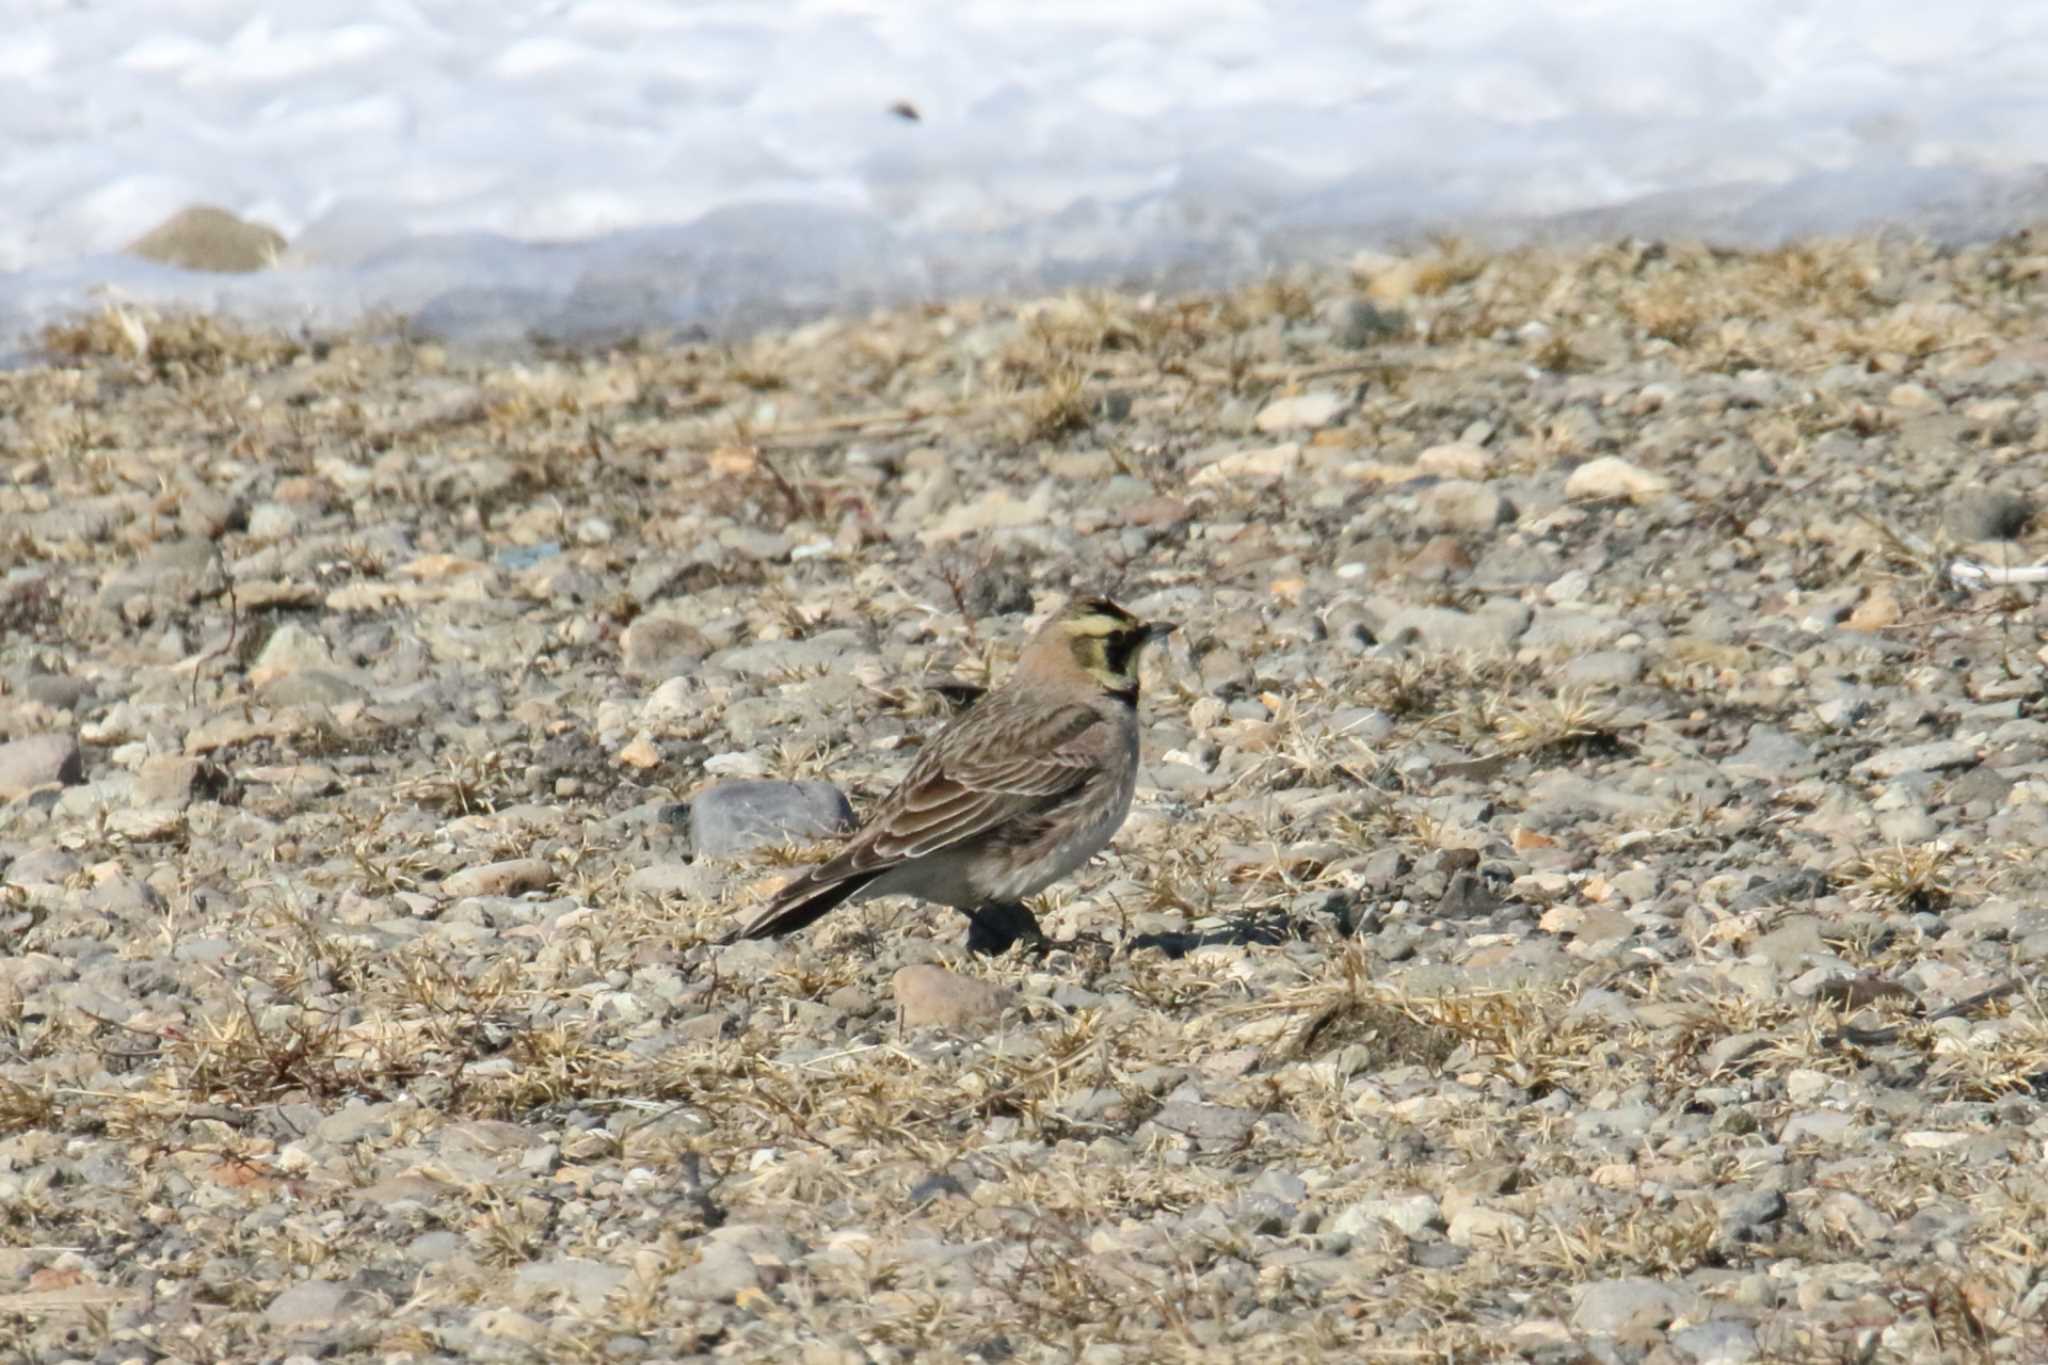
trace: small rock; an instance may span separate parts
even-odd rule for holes
[[[1597,650],[1568,658],[1561,667],[1559,679],[1562,684],[1574,687],[1600,689],[1615,688],[1630,685],[1640,680],[1645,668],[1644,658],[1638,652],[1619,650]]]
[[[1284,478],[1293,473],[1300,463],[1301,449],[1297,443],[1290,442],[1274,446],[1228,454],[1196,471],[1190,481],[1193,486],[1207,486],[1254,481],[1267,481]]]
[[[1422,490],[1417,497],[1417,521],[1422,528],[1435,531],[1486,531],[1514,519],[1515,511],[1511,503],[1485,484],[1461,479],[1451,479]]]
[[[1738,775],[1783,779],[1789,774],[1794,775],[1814,764],[1814,755],[1811,748],[1801,740],[1775,727],[1759,725],[1752,728],[1745,747],[1722,761],[1722,768]]]
[[[1903,610],[1896,591],[1887,581],[1870,586],[1842,624],[1845,629],[1860,631],[1878,631],[1895,624],[1902,618]]]
[[[1749,1321],[1733,1317],[1716,1319],[1672,1331],[1668,1344],[1684,1359],[1703,1365],[1743,1365],[1763,1358],[1758,1340],[1756,1327]]]
[[[2034,517],[2030,500],[2020,494],[1998,490],[1980,489],[1963,493],[1944,509],[1944,524],[1954,538],[1964,543],[2015,539],[2024,532]]]
[[[1578,1303],[1570,1322],[1581,1332],[1597,1335],[1615,1335],[1629,1330],[1660,1329],[1693,1310],[1697,1297],[1652,1279],[1636,1277],[1590,1282],[1578,1290]]]
[[[334,1321],[346,1312],[356,1311],[352,1300],[360,1297],[347,1283],[312,1279],[294,1284],[276,1296],[264,1310],[264,1318],[276,1327],[300,1327]]]
[[[251,666],[252,679],[259,687],[275,676],[303,669],[332,669],[336,661],[328,642],[319,634],[296,622],[286,622],[275,629],[264,643]]]
[[[1482,447],[1462,441],[1427,447],[1415,458],[1414,465],[1417,471],[1448,479],[1483,480],[1490,471],[1490,458]]]
[[[998,488],[971,502],[956,505],[940,516],[935,527],[920,533],[920,538],[928,544],[954,540],[974,532],[1034,526],[1044,524],[1051,514],[1053,503],[1052,484],[1043,484],[1027,498],[1021,499],[1006,488]]]
[[[699,856],[732,857],[766,845],[798,844],[848,833],[856,823],[850,804],[837,786],[825,781],[734,780],[719,783],[691,800],[689,818],[692,847]]]
[[[1254,425],[1259,431],[1271,434],[1292,430],[1321,428],[1333,424],[1351,405],[1343,395],[1324,391],[1304,393],[1280,399],[1268,404],[1254,417]]]
[[[553,866],[543,859],[529,858],[503,861],[464,868],[448,876],[441,884],[442,893],[457,898],[475,896],[510,896],[551,886],[557,878]]]
[[[1401,566],[1404,576],[1423,581],[1440,582],[1469,573],[1474,563],[1458,539],[1453,535],[1440,534],[1433,537]]]
[[[893,977],[893,989],[901,1027],[907,1032],[930,1026],[962,1031],[995,1025],[1014,997],[1007,988],[958,974],[928,963],[901,968]]]
[[[1973,766],[1980,760],[1976,745],[1951,739],[1882,750],[1855,765],[1852,770],[1855,774],[1880,779],[1891,779],[1907,773],[1940,771],[1953,768]]]
[[[617,761],[625,766],[641,770],[653,769],[663,761],[660,750],[647,735],[639,735],[622,747],[617,756]]]
[[[75,735],[54,733],[27,736],[0,745],[0,801],[9,801],[48,784],[74,785],[82,781],[82,755],[78,740]]]
[[[1376,634],[1384,642],[1395,645],[1415,640],[1430,649],[1443,652],[1496,653],[1510,648],[1529,626],[1533,613],[1527,605],[1510,599],[1493,599],[1472,612],[1436,607],[1411,607],[1394,612]]]
[[[74,711],[85,701],[94,695],[94,687],[90,681],[65,674],[38,674],[28,678],[22,685],[22,691],[31,698],[55,710]]]
[[[1149,1125],[1171,1134],[1191,1140],[1206,1150],[1232,1149],[1243,1143],[1257,1125],[1261,1115],[1253,1109],[1210,1103],[1186,1097],[1190,1090],[1167,1101],[1150,1121]]]
[[[627,1279],[629,1272],[624,1268],[573,1256],[565,1256],[531,1263],[519,1268],[514,1277],[516,1286],[530,1300],[564,1299],[586,1312],[600,1309],[610,1293]]]
[[[144,760],[136,776],[132,799],[137,806],[164,806],[179,810],[190,805],[194,797],[194,789],[207,767],[199,760],[183,755],[151,755]]]
[[[229,211],[210,205],[194,205],[181,210],[128,245],[126,252],[146,259],[190,270],[226,273],[246,273],[270,268],[287,245],[285,236],[270,226],[241,219]]]
[[[1527,1237],[1528,1219],[1516,1214],[1472,1203],[1451,1218],[1446,1230],[1446,1238],[1453,1246],[1466,1247],[1489,1242],[1509,1247],[1516,1247]]]
[[[1426,1194],[1416,1194],[1403,1197],[1366,1199],[1350,1205],[1339,1212],[1330,1224],[1330,1231],[1355,1237],[1371,1231],[1375,1224],[1383,1222],[1391,1225],[1410,1238],[1418,1237],[1431,1228],[1441,1225],[1442,1215],[1437,1200]]]
[[[1598,500],[1625,499],[1639,504],[1669,492],[1670,484],[1666,478],[1617,457],[1607,456],[1591,460],[1577,467],[1566,480],[1565,496],[1573,500]]]
[[[279,500],[256,503],[247,514],[246,530],[250,539],[259,543],[281,541],[289,538],[297,532],[300,524],[300,513],[293,507]]]
[[[622,665],[629,676],[645,679],[674,677],[692,668],[712,652],[712,646],[698,630],[671,616],[651,614],[640,616],[627,626],[621,637]]]
[[[336,707],[368,697],[367,689],[341,674],[317,667],[271,674],[259,686],[265,702],[277,706],[315,706]]]
[[[1399,336],[1408,326],[1407,317],[1398,311],[1382,309],[1363,299],[1343,298],[1326,303],[1319,311],[1321,321],[1329,328],[1334,342],[1348,349],[1358,349]]]
[[[677,1298],[702,1302],[731,1302],[747,1291],[760,1291],[764,1286],[762,1272],[744,1247],[729,1243],[711,1242],[704,1245],[700,1259],[669,1277],[665,1287],[668,1293]]]

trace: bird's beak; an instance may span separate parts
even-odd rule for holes
[[[1178,629],[1179,623],[1175,622],[1156,621],[1147,623],[1143,626],[1145,639],[1148,643],[1163,638]]]

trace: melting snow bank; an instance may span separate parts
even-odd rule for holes
[[[258,324],[325,332],[380,316],[405,318],[416,332],[462,346],[503,347],[538,341],[593,344],[649,333],[722,339],[830,313],[941,298],[1107,286],[1182,289],[1225,286],[1293,264],[1339,262],[1362,248],[1401,249],[1443,231],[1496,247],[1623,235],[1696,238],[1732,246],[1768,246],[1793,238],[1890,228],[1957,243],[1990,239],[2048,216],[2048,167],[2001,175],[1954,166],[1935,168],[1876,167],[1818,174],[1780,185],[1744,184],[1682,191],[1544,217],[1487,217],[1476,206],[1499,201],[1498,186],[1434,186],[1430,217],[1408,211],[1401,197],[1361,176],[1314,193],[1290,195],[1267,179],[1212,170],[1184,177],[1175,188],[1111,203],[1086,199],[1050,216],[991,232],[899,232],[876,214],[820,205],[762,203],[721,208],[683,226],[634,229],[579,241],[534,244],[484,232],[396,237],[367,208],[343,208],[312,224],[272,270],[238,275],[186,271],[111,253],[0,274],[0,358],[26,362],[44,325],[108,306],[196,310]]]

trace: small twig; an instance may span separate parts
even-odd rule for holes
[[[2042,564],[2006,567],[1986,565],[1967,560],[1959,559],[1952,562],[1947,569],[1948,576],[1958,584],[1968,587],[1979,587],[2048,582],[2048,564]]]
[[[232,578],[226,578],[225,592],[230,607],[230,630],[226,641],[219,647],[201,656],[194,667],[188,704],[196,708],[198,702],[198,692],[201,675],[207,662],[233,650],[237,643],[240,615]]]

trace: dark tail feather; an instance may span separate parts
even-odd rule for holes
[[[880,872],[872,872],[818,885],[808,875],[801,877],[778,893],[766,908],[739,931],[738,938],[753,939],[782,936],[805,928],[862,890]]]

